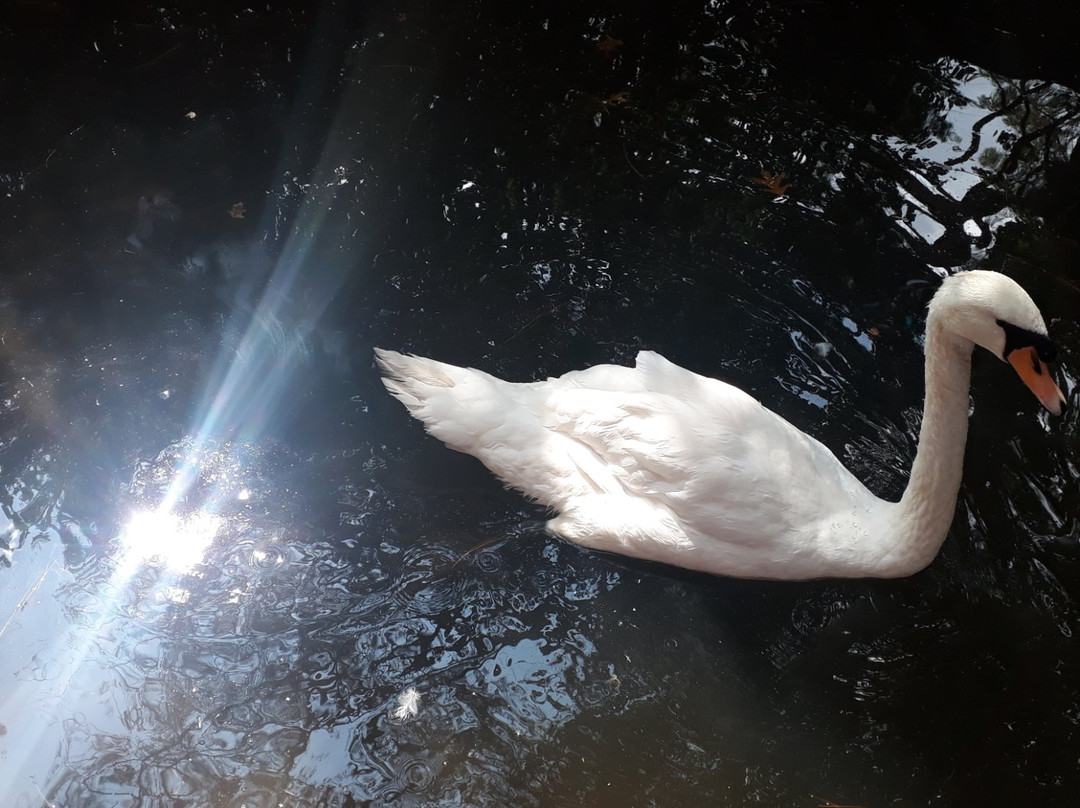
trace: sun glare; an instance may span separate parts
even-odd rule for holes
[[[212,514],[200,512],[187,517],[180,517],[168,512],[158,511],[142,511],[132,514],[120,537],[126,557],[134,563],[156,559],[175,572],[189,571],[202,561],[206,550],[216,535],[221,523],[221,518]]]

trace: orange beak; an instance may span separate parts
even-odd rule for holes
[[[1065,398],[1060,389],[1051,377],[1045,364],[1040,360],[1034,347],[1025,347],[1012,350],[1007,356],[1007,360],[1011,364],[1027,387],[1032,390],[1044,407],[1052,414],[1059,415],[1065,402]]]

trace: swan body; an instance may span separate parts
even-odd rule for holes
[[[900,577],[920,571],[936,556],[951,523],[961,478],[967,427],[971,354],[978,344],[1014,366],[1048,409],[1059,413],[1064,398],[1044,366],[1054,353],[1041,315],[1023,288],[1003,275],[975,270],[946,279],[929,306],[926,340],[926,398],[918,451],[904,496],[896,503],[877,498],[823,445],[734,386],[689,372],[650,350],[639,353],[634,368],[603,364],[536,383],[510,383],[477,370],[376,349],[386,386],[433,435],[454,449],[476,456],[502,481],[558,512],[547,525],[553,533],[584,546],[721,575],[751,578]]]

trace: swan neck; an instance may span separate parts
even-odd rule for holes
[[[969,396],[973,343],[948,331],[931,316],[927,324],[925,351],[925,400],[917,453],[912,468],[908,485],[900,503],[902,517],[899,523],[906,536],[902,537],[909,545],[922,546],[931,559],[943,543],[953,519],[962,476],[964,452],[968,428]]]

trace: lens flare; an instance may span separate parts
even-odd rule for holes
[[[166,511],[138,511],[132,515],[120,536],[123,556],[128,565],[156,559],[170,570],[179,573],[188,572],[203,560],[206,551],[219,530],[222,521],[220,517],[201,511],[186,517],[181,517]]]

